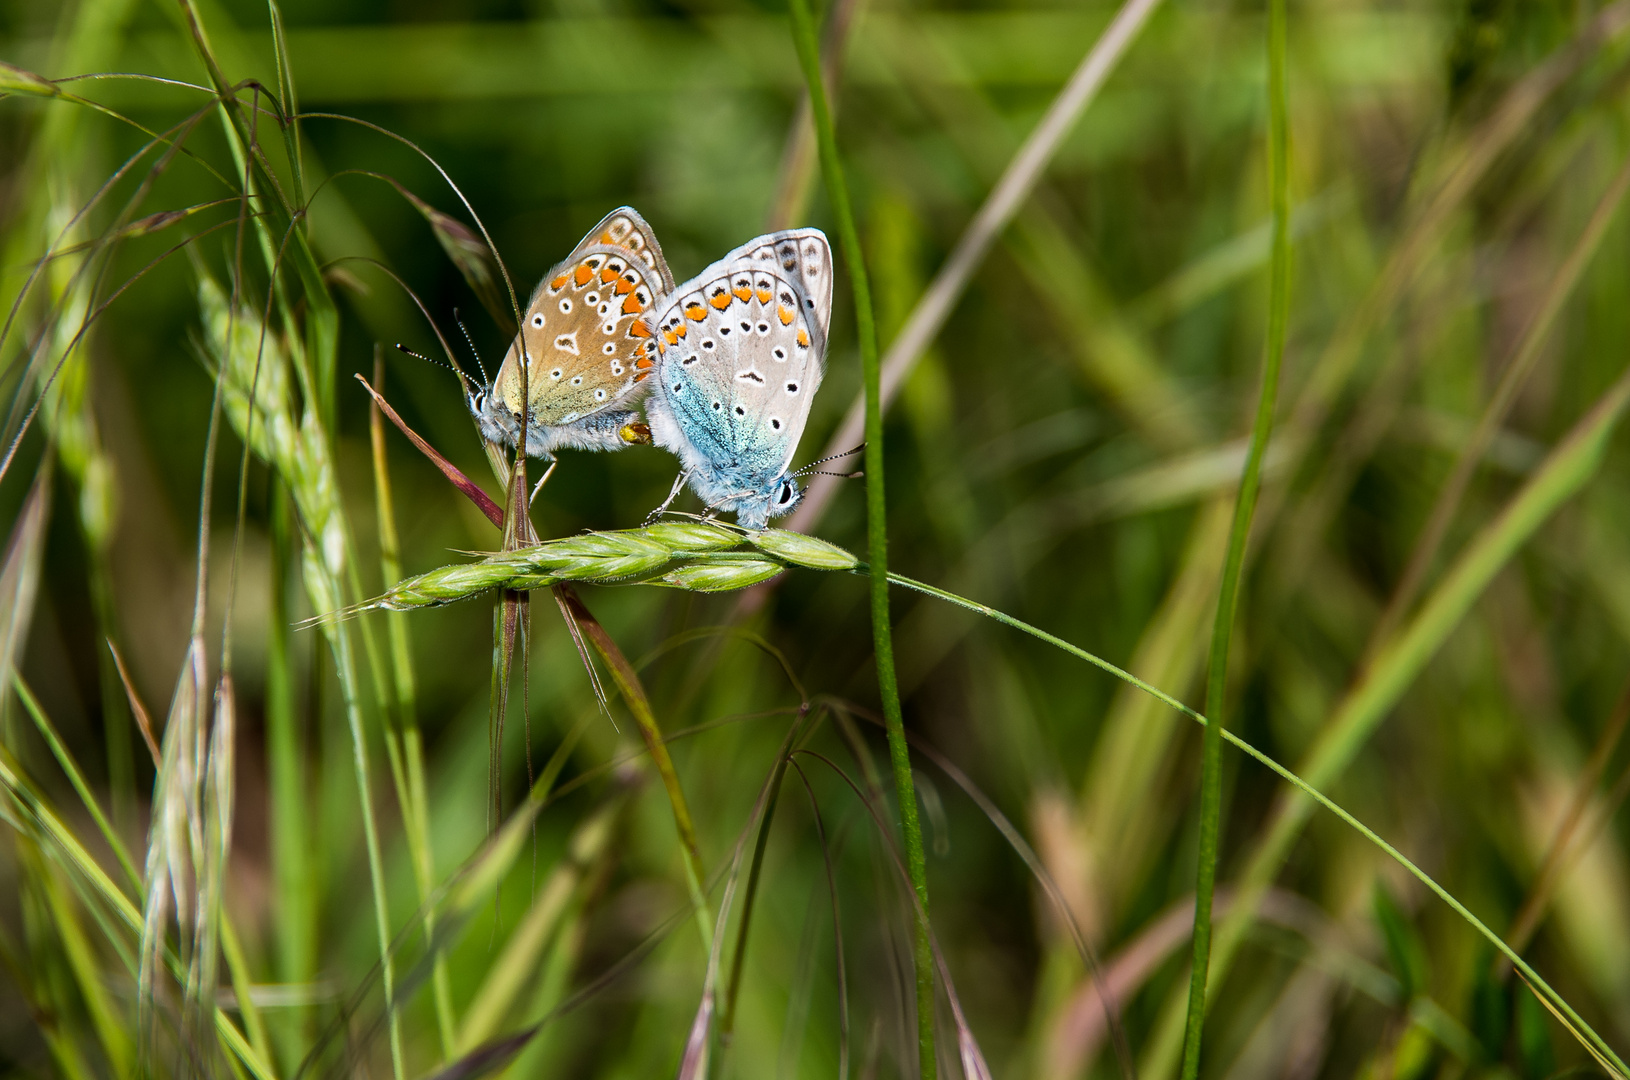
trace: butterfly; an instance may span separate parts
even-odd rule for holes
[[[522,407],[521,357],[528,357],[526,454],[547,459],[560,448],[616,450],[641,439],[634,404],[657,359],[653,335],[643,316],[675,286],[651,227],[634,209],[624,206],[608,214],[538,285],[529,302],[521,327],[492,382],[471,392],[467,404],[486,440],[514,446],[519,442]]]
[[[683,467],[664,509],[687,482],[711,510],[733,511],[742,527],[763,529],[770,518],[791,512],[802,495],[795,478],[788,471],[821,380],[832,304],[833,262],[826,236],[817,229],[798,229],[762,235],[737,248],[675,291],[647,317],[656,342],[655,386],[645,405],[654,443],[675,452]]]

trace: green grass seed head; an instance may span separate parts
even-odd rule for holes
[[[852,570],[859,565],[859,560],[849,552],[829,542],[797,532],[777,529],[765,529],[750,533],[747,538],[758,549],[794,565],[814,569],[836,571]]]
[[[661,583],[676,588],[705,593],[739,590],[767,581],[782,572],[784,568],[781,564],[763,560],[741,560],[722,564],[697,563],[679,568],[662,576]]]

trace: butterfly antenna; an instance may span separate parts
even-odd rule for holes
[[[457,308],[453,308],[453,314],[455,322],[464,336],[482,376],[483,387],[491,386],[491,382],[480,359],[479,353],[474,344],[472,336],[463,322]]]
[[[812,475],[822,475],[847,479],[863,478],[865,474],[863,470],[858,470],[842,473],[823,470],[815,470],[805,469],[796,474],[797,476]]]
[[[458,375],[462,375],[456,367],[417,352],[400,343],[396,343],[395,348],[399,351],[408,355],[448,370]]]
[[[850,450],[822,458],[810,463],[791,475],[795,477],[799,477],[813,472],[818,474],[839,476],[847,478],[861,476],[860,472],[840,474],[834,473],[823,473],[816,467],[828,462],[848,457],[858,453],[865,449],[865,442]]]

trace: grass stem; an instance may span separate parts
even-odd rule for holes
[[[1221,740],[1235,746],[1291,784],[1308,804],[1315,803],[1337,816],[1427,887],[1509,960],[1542,1001],[1561,1015],[1591,1052],[1630,1076],[1621,1058],[1531,966],[1462,903],[1411,860],[1333,800],[1300,773],[1293,771],[1235,734],[1209,722],[1208,718],[1175,698],[1104,659],[1065,640],[993,608],[891,572],[888,582],[927,595],[989,618],[1041,640],[1095,666],[1140,689],[1203,726],[1218,728]],[[1234,903],[1248,914],[1256,905],[1256,896],[1242,893]],[[1624,394],[1621,390],[1617,404],[1622,407]],[[863,566],[854,572],[867,573]]]
[[[1251,524],[1260,488],[1261,470],[1272,429],[1286,336],[1289,296],[1290,219],[1288,189],[1288,145],[1285,0],[1271,0],[1268,32],[1269,102],[1268,158],[1272,231],[1266,351],[1250,445],[1238,491],[1221,580],[1209,657],[1205,709],[1211,720],[1203,731],[1199,842],[1190,981],[1181,1075],[1184,1080],[1195,1080],[1199,1071],[1211,948],[1212,912],[1221,819],[1221,751],[1231,633]]]
[[[895,671],[887,579],[887,528],[879,348],[868,280],[823,81],[815,23],[807,0],[789,0],[795,43],[809,93],[823,174],[852,288],[865,398],[865,465],[869,562],[878,571],[871,577],[871,612],[875,661],[910,877],[917,897],[919,914],[914,945],[920,1072],[923,1080],[932,1080],[938,1070],[934,1046],[935,993],[924,848]]]

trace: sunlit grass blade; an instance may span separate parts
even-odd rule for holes
[[[886,407],[940,329],[999,234],[1031,191],[1063,141],[1158,6],[1161,0],[1127,0],[1078,66],[980,208],[882,360],[878,401]],[[811,532],[836,489],[831,478],[814,477],[790,525],[795,531]],[[843,452],[859,442],[871,411],[864,394],[858,396],[822,456]]]
[[[692,817],[664,737],[637,673],[610,635],[592,614],[571,586],[563,582],[554,587],[555,597],[568,622],[578,628],[605,664],[635,721],[665,788],[681,845],[687,886],[704,946],[713,948],[713,928],[704,886],[706,874]]]
[[[433,863],[422,737],[416,709],[417,696],[408,626],[400,613],[386,616],[391,672],[400,730],[387,732],[387,747],[393,771],[428,942],[436,941],[434,910],[427,902],[433,886]],[[364,382],[376,403],[370,411],[370,446],[372,453],[382,581],[388,589],[401,578],[400,551],[379,396]],[[454,1015],[445,956],[438,954],[434,962],[433,993],[444,1057],[451,1054],[454,1038]],[[384,369],[380,346],[375,346],[374,382],[383,383]]]
[[[1630,685],[1622,693],[1591,754],[1577,776],[1573,794],[1540,863],[1523,903],[1512,920],[1507,939],[1515,950],[1522,953],[1539,926],[1572,854],[1582,846],[1592,830],[1580,828],[1586,810],[1596,793],[1596,787],[1630,720]],[[1509,973],[1509,964],[1501,956],[1495,971],[1502,978]],[[1609,797],[1605,815],[1598,819],[1603,825],[1613,812],[1616,800]]]
[[[13,686],[24,707],[68,778],[121,867],[132,890],[140,891],[141,882],[123,842],[107,819],[76,762],[35,696],[19,674],[13,677]]]
[[[0,570],[0,676],[8,686],[28,635],[33,616],[38,589],[45,528],[47,523],[52,472],[48,460],[35,479],[13,527]],[[16,745],[14,732],[7,730],[0,733],[9,745]],[[0,716],[9,717],[9,711],[0,710]]]
[[[1432,891],[1513,964],[1531,984],[1545,993],[1548,1001],[1562,1011],[1582,1033],[1582,1040],[1617,1064],[1613,1051],[1535,971],[1462,903],[1393,846],[1326,795],[1306,775],[1306,770],[1292,771],[1225,728],[1222,739],[1240,749],[1290,783],[1297,793],[1297,800],[1288,805],[1303,808],[1296,823],[1303,824],[1315,805],[1325,807]],[[995,609],[893,573],[889,581],[986,616],[1065,651],[1138,688],[1198,723],[1208,724],[1204,716],[1168,694],[1095,655],[1060,638]],[[1231,947],[1218,955],[1229,957],[1238,937],[1230,941],[1227,933],[1237,925],[1251,921],[1268,886],[1257,884],[1256,877],[1248,877],[1235,906],[1224,923],[1223,942]],[[1615,387],[1616,394],[1602,404],[1614,404],[1621,413],[1630,395],[1630,374]],[[1595,430],[1595,450],[1599,453],[1607,431]],[[1181,1034],[1181,1011],[1175,1031]]]
[[[594,864],[602,858],[616,836],[618,819],[623,809],[623,798],[613,798],[583,820],[574,830],[564,857],[544,879],[530,906],[506,940],[504,948],[464,1012],[454,1046],[455,1055],[467,1055],[493,1037],[514,1006],[528,979],[534,976],[545,950],[549,948],[573,897]]]
[[[1599,11],[1570,42],[1558,49],[1508,89],[1482,122],[1447,148],[1434,172],[1418,186],[1427,192],[1401,229],[1382,266],[1359,303],[1345,316],[1319,354],[1288,418],[1284,440],[1299,458],[1358,367],[1367,338],[1394,309],[1409,284],[1414,281],[1464,204],[1503,152],[1522,135],[1538,109],[1588,61],[1630,29],[1630,4],[1621,0]]]
[[[1508,360],[1503,363],[1501,378],[1436,497],[1386,609],[1371,632],[1370,650],[1383,646],[1412,606],[1431,569],[1465,493],[1490,444],[1543,355],[1550,332],[1592,260],[1630,186],[1630,159],[1612,177],[1575,244],[1552,276],[1545,293]]]
[[[1475,536],[1409,624],[1381,651],[1334,710],[1296,772],[1314,789],[1325,787],[1347,767],[1494,577],[1559,507],[1579,491],[1595,473],[1611,435],[1630,400],[1630,375],[1628,371],[1591,407],[1493,521]],[[1277,808],[1263,836],[1252,847],[1239,886],[1249,894],[1259,893],[1276,875],[1290,846],[1310,817],[1315,803],[1303,791],[1287,796]],[[1218,934],[1211,965],[1218,979],[1227,968],[1252,918],[1252,904],[1246,903],[1224,923]],[[1154,1045],[1158,1049],[1175,1041],[1182,1016],[1169,1004]]]

